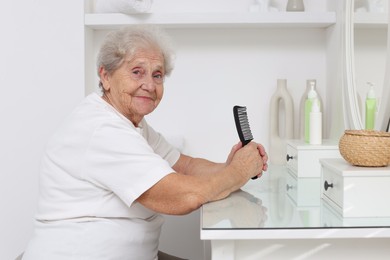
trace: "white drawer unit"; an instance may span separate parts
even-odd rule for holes
[[[367,217],[390,217],[390,206],[387,205],[390,200],[390,167],[361,167],[353,166],[343,159],[321,159],[320,163],[322,167],[322,176],[321,181],[322,199],[332,207],[341,217],[354,217],[358,218]]]
[[[297,178],[289,169],[286,178],[286,193],[292,200],[297,207],[302,207],[319,206],[320,204],[321,193],[320,182],[320,178]]]
[[[301,140],[288,140],[287,143],[287,156],[286,154],[287,168],[290,170],[298,177],[321,177],[321,166],[318,159],[327,158],[341,158],[338,147],[337,141],[323,140],[323,144],[319,145],[311,145]]]

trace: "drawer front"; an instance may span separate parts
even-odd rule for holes
[[[323,196],[325,196],[337,205],[338,207],[343,208],[344,185],[344,181],[343,177],[337,174],[326,168],[322,168],[322,175],[321,188]]]
[[[344,217],[390,217],[390,207],[386,204],[390,199],[390,177],[387,176],[383,177],[372,177],[368,176],[362,177],[344,177],[343,214]]]
[[[321,174],[321,165],[319,161],[320,159],[329,158],[340,158],[341,156],[338,150],[333,150],[311,149],[297,149],[295,146],[287,145],[286,161],[286,165],[289,170],[297,177],[309,177],[307,178],[316,177],[320,178]]]
[[[339,151],[337,150],[304,150],[298,152],[298,158],[299,156],[298,165],[298,176],[301,177],[321,177],[321,168],[320,159],[327,158],[336,158],[340,157]]]
[[[338,227],[343,224],[343,222],[341,216],[338,214],[341,212],[335,212],[335,209],[330,205],[326,202],[322,202],[324,203],[321,203],[321,220],[322,226],[327,227]]]
[[[297,175],[298,167],[298,154],[297,149],[296,149],[290,145],[287,145],[286,163],[288,169],[290,169],[294,175]]]
[[[321,189],[320,188],[320,178],[297,178],[289,169],[286,178],[286,192],[289,197],[293,200],[296,206],[300,207],[300,206],[304,207],[311,206],[319,206],[320,204]]]
[[[294,178],[294,173],[292,173],[289,169],[288,172],[286,176],[286,192],[289,197],[297,204],[297,180],[295,176]]]

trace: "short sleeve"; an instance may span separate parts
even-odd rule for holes
[[[123,201],[129,206],[143,193],[164,177],[174,171],[166,160],[156,153],[144,137],[133,128],[122,121],[104,123],[100,127],[96,129],[91,138],[86,152],[85,166],[83,170],[83,178],[102,188],[113,191]]]
[[[142,122],[143,128],[142,132],[143,131],[142,135],[144,136],[148,143],[150,145],[154,152],[158,154],[167,161],[171,167],[176,163],[180,156],[180,152],[165,139],[164,136],[157,132],[150,126],[149,126],[145,120],[144,119]]]

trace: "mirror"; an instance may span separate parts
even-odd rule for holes
[[[387,46],[386,63],[384,81],[382,95],[382,101],[379,108],[378,114],[378,118],[376,126],[376,129],[380,130],[384,130],[388,132],[390,132],[390,102],[389,103],[390,97],[390,3],[388,3],[387,14],[388,14],[388,18],[387,22],[388,26],[387,31]]]
[[[368,87],[366,87],[366,81],[372,81],[368,78],[364,79],[364,72],[356,70],[355,48],[356,41],[355,15],[360,15],[354,11],[364,7],[373,9],[372,4],[377,4],[382,1],[368,0],[345,0],[343,10],[344,17],[342,17],[343,21],[343,37],[342,41],[343,55],[343,99],[344,121],[345,129],[365,129],[365,111],[364,113],[366,93],[368,92]],[[382,68],[378,82],[374,82],[378,104],[378,110],[375,122],[375,130],[388,131],[388,126],[390,118],[390,105],[388,101],[390,98],[390,53],[386,50],[390,50],[389,44],[390,40],[389,25],[386,29],[375,29],[365,28],[366,33],[370,34],[364,38],[360,37],[360,39],[370,39],[371,34],[379,31],[380,37],[384,37],[383,42],[387,41],[387,47],[384,51],[386,55],[383,66],[376,66]],[[371,15],[366,14],[367,19],[374,18],[378,18],[378,12]],[[389,6],[386,1],[387,7],[385,11],[389,12]],[[389,24],[389,19],[386,23]],[[359,40],[359,35],[356,36]],[[358,74],[358,81],[356,76]],[[383,12],[381,15],[385,15]]]

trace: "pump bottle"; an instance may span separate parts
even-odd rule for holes
[[[367,93],[365,105],[365,129],[370,130],[374,129],[377,106],[377,102],[374,89],[374,85],[370,82],[367,82],[368,86],[369,86],[369,90]]]
[[[310,113],[310,118],[309,135],[309,143],[312,144],[322,144],[322,113],[320,109],[320,102],[318,98],[314,98],[312,105],[312,109]]]
[[[310,141],[310,114],[312,110],[312,106],[314,98],[315,99],[317,99],[318,95],[316,91],[315,90],[315,82],[313,81],[311,82],[310,83],[310,88],[311,88],[308,94],[307,98],[305,102],[305,124],[304,139],[306,143],[309,143]]]

